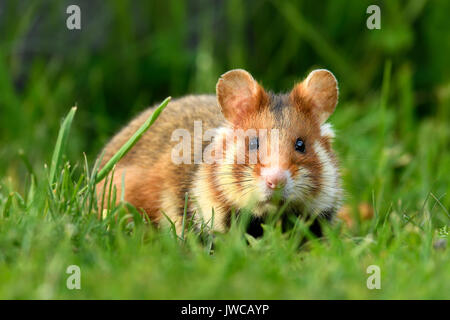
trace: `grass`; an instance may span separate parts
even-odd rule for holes
[[[210,238],[206,245],[188,226],[180,239],[169,230],[156,230],[129,205],[123,202],[110,210],[103,220],[97,220],[93,182],[97,181],[97,168],[89,168],[86,160],[80,162],[83,166],[61,161],[74,112],[73,108],[62,125],[53,156],[49,178],[37,177],[29,163],[28,188],[21,195],[9,187],[6,179],[1,183],[0,195],[0,297],[18,299],[74,299],[91,298],[114,299],[118,298],[151,299],[325,299],[390,299],[405,298],[448,299],[450,290],[450,251],[444,247],[448,239],[449,211],[448,185],[450,173],[448,148],[450,133],[444,119],[434,118],[415,123],[417,129],[408,133],[409,139],[398,139],[396,131],[399,113],[389,103],[390,63],[386,67],[380,99],[372,99],[364,111],[357,105],[341,103],[332,119],[338,133],[336,147],[341,157],[347,195],[346,202],[354,224],[350,227],[341,221],[325,228],[325,237],[321,239],[310,238],[299,250],[298,245],[305,233],[302,225],[294,232],[283,234],[277,224],[264,225],[265,233],[261,240],[243,237],[242,225],[235,223],[228,234],[215,236],[213,251]],[[66,289],[66,268],[77,264],[81,269],[81,290]],[[366,268],[374,264],[381,268],[381,290],[368,290]],[[373,219],[363,220],[358,213],[358,204],[367,203],[374,211]]]

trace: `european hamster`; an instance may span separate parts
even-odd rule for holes
[[[188,193],[187,219],[193,216],[196,223],[204,222],[215,231],[224,232],[229,228],[232,214],[237,214],[244,208],[250,208],[257,221],[262,220],[282,203],[287,203],[287,210],[297,214],[319,216],[331,219],[341,205],[342,192],[338,161],[332,149],[334,133],[330,124],[326,122],[335,109],[338,99],[337,81],[332,73],[324,69],[314,70],[303,81],[296,84],[289,94],[276,94],[266,91],[246,70],[236,69],[221,75],[216,86],[216,95],[190,95],[171,101],[153,125],[123,159],[117,164],[113,182],[120,196],[123,174],[125,183],[124,199],[143,211],[157,224],[167,220],[162,211],[175,223],[177,234],[181,232],[186,193]],[[101,166],[105,164],[145,121],[153,111],[153,106],[134,119],[115,136],[105,148]],[[97,189],[100,195],[104,187],[101,182]],[[280,201],[274,203],[275,195]]]

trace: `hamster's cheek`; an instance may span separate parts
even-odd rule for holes
[[[291,198],[294,191],[295,183],[291,173],[287,176],[287,179],[283,194],[285,199],[289,199]]]
[[[311,190],[315,189],[314,184],[314,180],[313,176],[312,171],[305,167],[299,166],[295,174],[292,178],[292,185],[290,197],[297,200],[304,200],[310,196]]]

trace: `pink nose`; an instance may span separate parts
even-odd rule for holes
[[[267,175],[265,178],[266,184],[268,188],[273,189],[277,188],[282,187],[286,184],[286,175],[281,171],[277,171]]]

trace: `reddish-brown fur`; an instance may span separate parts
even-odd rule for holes
[[[189,217],[195,212],[207,221],[210,216],[209,210],[213,208],[216,215],[214,229],[224,231],[229,225],[231,210],[239,211],[250,199],[250,195],[260,197],[262,192],[260,188],[262,169],[274,166],[271,153],[267,155],[268,162],[260,161],[255,164],[249,164],[249,137],[245,138],[245,163],[177,164],[172,161],[171,152],[177,141],[171,141],[172,132],[183,127],[193,136],[194,121],[202,121],[204,131],[215,128],[225,128],[223,135],[215,138],[214,143],[224,145],[223,156],[230,152],[225,142],[228,130],[245,129],[277,129],[280,133],[279,163],[277,167],[288,172],[294,189],[292,203],[300,209],[317,213],[336,210],[340,203],[341,192],[336,158],[331,150],[331,137],[322,135],[321,126],[335,108],[338,93],[335,78],[327,71],[315,71],[304,81],[296,85],[289,95],[275,95],[267,92],[244,70],[234,70],[225,74],[219,79],[216,90],[218,96],[190,96],[172,101],[150,129],[127,155],[118,163],[113,183],[119,195],[121,191],[122,175],[125,174],[125,200],[144,210],[154,222],[162,221],[162,211],[174,221],[179,232],[183,210],[185,192],[189,193]],[[123,145],[148,117],[153,112],[152,107],[139,116],[117,134],[106,147],[102,165]],[[306,146],[306,153],[300,153],[293,148],[298,138],[304,139]],[[265,200],[257,204],[257,216],[266,213]],[[191,142],[191,160],[194,160],[194,146]],[[327,195],[323,190],[329,190],[337,195]],[[99,183],[98,190],[102,191],[103,185]],[[270,151],[271,140],[266,141]],[[237,154],[231,154],[232,158],[237,159]],[[316,146],[321,146],[324,150],[318,150]],[[204,149],[208,142],[203,142]],[[321,199],[327,203],[320,204]]]

